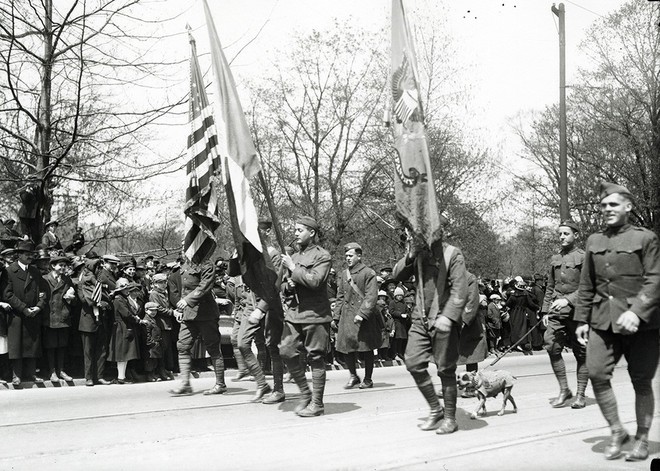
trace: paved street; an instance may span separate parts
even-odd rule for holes
[[[255,384],[249,382],[229,383],[229,394],[205,398],[200,392],[214,383],[210,376],[194,380],[195,396],[173,398],[166,393],[174,382],[86,387],[67,387],[0,391],[0,470],[46,469],[129,469],[326,470],[437,469],[586,470],[650,470],[651,457],[644,463],[606,462],[601,454],[609,434],[589,387],[589,404],[584,410],[553,409],[547,404],[558,391],[546,356],[541,351],[532,356],[508,356],[495,366],[510,371],[519,378],[513,391],[520,412],[496,416],[501,399],[490,399],[487,404],[489,412],[484,419],[470,420],[468,414],[476,407],[476,399],[459,399],[459,431],[447,437],[417,429],[428,409],[403,366],[376,368],[374,390],[342,390],[347,378],[347,371],[329,371],[326,392],[326,416],[306,419],[293,415],[296,391],[294,384],[286,384],[287,402],[273,406],[249,403]],[[634,398],[624,365],[617,369],[613,383],[618,396],[620,413],[630,432],[634,433]],[[652,432],[651,454],[660,458],[660,386],[655,378],[656,410]],[[566,354],[571,387],[575,387],[574,360]]]

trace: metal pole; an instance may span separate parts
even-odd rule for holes
[[[560,97],[559,120],[560,142],[560,154],[559,158],[560,164],[559,189],[560,197],[560,220],[570,219],[570,214],[568,202],[567,152],[566,122],[565,63],[565,8],[563,3],[560,3],[558,8],[552,5],[552,11],[559,19],[559,44],[560,66]]]

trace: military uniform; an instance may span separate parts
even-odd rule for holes
[[[565,364],[562,357],[564,347],[570,347],[577,362],[577,398],[571,407],[576,408],[584,408],[584,397],[588,379],[588,373],[586,363],[586,347],[578,342],[575,332],[577,325],[573,318],[575,306],[577,301],[580,272],[584,263],[585,251],[574,246],[570,251],[562,251],[552,256],[548,273],[548,282],[542,308],[542,313],[547,316],[547,326],[544,336],[544,346],[549,355],[552,367],[560,386],[560,393],[558,398],[552,403],[553,407],[561,407],[572,395],[567,382]],[[558,299],[566,299],[569,304],[557,312],[550,312],[551,304]]]
[[[216,383],[213,388],[205,392],[205,394],[220,394],[226,392],[226,387],[224,377],[224,361],[220,349],[221,338],[218,328],[219,311],[211,291],[215,280],[214,273],[214,267],[211,263],[207,262],[197,266],[186,263],[181,267],[181,299],[187,302],[182,314],[182,322],[178,338],[177,345],[179,360],[181,388],[170,391],[174,394],[190,394],[192,390],[190,384],[191,351],[196,336],[201,335],[215,371]]]
[[[330,324],[332,320],[330,304],[327,292],[327,280],[331,265],[331,256],[326,250],[311,242],[306,248],[293,254],[291,258],[295,265],[289,277],[295,284],[295,288],[290,288],[287,282],[283,284],[284,295],[290,299],[285,315],[285,324],[283,338],[280,348],[280,352],[292,377],[300,389],[303,398],[297,409],[299,415],[308,416],[305,411],[314,409],[313,415],[323,414],[323,395],[326,381],[325,356],[329,350],[330,340]],[[312,368],[313,392],[309,388],[300,361],[300,352],[304,348]]]
[[[457,386],[455,373],[459,352],[459,336],[463,313],[467,298],[467,279],[463,255],[458,248],[443,243],[434,245],[435,252],[427,250],[421,251],[413,261],[405,257],[396,264],[393,275],[396,280],[404,280],[414,276],[420,286],[416,293],[416,301],[412,316],[412,324],[405,353],[405,365],[431,408],[431,412],[426,422],[420,426],[424,430],[436,429],[443,416],[445,420],[441,423],[437,433],[451,433],[457,429],[455,417],[457,396]],[[428,363],[432,360],[436,363],[438,375],[441,379],[445,408],[441,407],[430,376],[428,372]],[[434,323],[440,314],[451,320],[451,327],[448,332],[441,332],[434,328]]]
[[[590,326],[587,348],[587,365],[594,392],[602,412],[612,429],[612,440],[605,451],[605,458],[614,459],[621,455],[621,445],[629,438],[619,419],[615,398],[610,381],[615,367],[622,355],[627,359],[629,376],[636,394],[637,440],[626,459],[645,459],[648,455],[648,433],[652,422],[654,406],[652,383],[658,364],[660,316],[660,258],[658,238],[652,231],[625,223],[620,226],[610,226],[605,230],[591,235],[587,241],[585,259],[581,273],[575,317],[576,322]],[[639,318],[639,326],[631,331],[623,331],[617,322],[622,314],[630,311]],[[601,201],[612,193],[630,194],[625,188],[610,184],[604,183]]]

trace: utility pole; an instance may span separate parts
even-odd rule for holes
[[[560,208],[560,219],[565,220],[570,218],[570,214],[568,202],[567,152],[566,131],[566,95],[565,91],[566,87],[565,82],[565,8],[563,3],[560,3],[558,8],[553,4],[551,10],[559,19],[559,44],[560,66],[560,102],[559,117],[560,139],[560,174],[559,178]]]

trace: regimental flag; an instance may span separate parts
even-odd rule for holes
[[[214,186],[213,177],[220,168],[220,161],[218,151],[218,141],[213,118],[213,110],[208,101],[197,57],[195,39],[189,34],[191,49],[191,87],[189,104],[189,115],[191,130],[188,140],[188,157],[187,170],[188,186],[186,191],[184,252],[187,258],[195,264],[201,263],[210,257],[216,247],[214,232],[220,224],[216,214],[217,206],[217,197]]]
[[[403,7],[403,0],[392,0],[392,41],[391,52],[392,60],[391,75],[392,101],[394,141],[397,157],[395,164],[395,195],[397,212],[413,232],[421,236],[430,247],[433,242],[441,239],[441,220],[438,209],[426,136],[415,53],[409,27]]]
[[[227,62],[206,0],[203,0],[212,58],[212,66],[215,78],[215,89],[218,123],[218,145],[223,167],[223,181],[226,190],[228,206],[235,244],[244,283],[258,296],[268,302],[270,309],[282,310],[279,295],[279,290],[276,286],[277,276],[269,256],[265,256],[258,230],[258,216],[251,196],[249,179],[261,172],[260,164],[235,86],[234,80]]]

